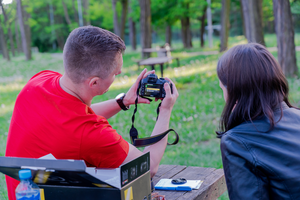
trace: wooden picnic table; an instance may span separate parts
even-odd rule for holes
[[[215,200],[220,196],[227,190],[223,169],[208,168],[198,167],[189,167],[177,165],[160,165],[158,171],[154,177],[153,176],[153,180],[154,186],[161,178],[173,179],[180,178],[184,178],[188,180],[202,180],[203,182],[198,190],[186,191],[173,191],[155,190],[161,195],[165,195],[167,200],[192,200],[196,199]]]
[[[174,51],[174,49],[170,48],[169,49],[157,47],[158,48],[146,48],[142,49],[142,52],[149,53],[163,51],[161,52]]]
[[[153,67],[157,64],[161,65],[160,66],[161,72],[161,77],[163,77],[163,69],[164,63],[168,63],[170,60],[175,59],[171,57],[152,57],[147,59],[146,59],[139,62],[139,65],[146,65],[151,66],[152,70],[156,69]],[[179,62],[178,58],[175,58],[177,61],[178,66],[179,66]]]

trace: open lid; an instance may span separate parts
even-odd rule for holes
[[[20,169],[31,169],[32,173],[32,180],[39,185],[79,186],[92,187],[112,187],[120,189],[143,174],[150,170],[150,155],[149,152],[127,163],[122,165],[118,168],[104,168],[86,167],[84,160],[58,160],[53,157],[53,159],[42,158],[40,159],[11,157],[0,157],[0,172],[18,180],[20,179],[18,173]]]
[[[25,158],[7,157],[0,157],[0,172],[9,176],[15,179],[19,180],[18,171],[21,169],[31,169],[32,173],[32,180],[39,185],[50,185],[73,186],[98,187],[101,186],[107,187],[106,183],[86,173],[86,163],[82,160],[54,160]]]

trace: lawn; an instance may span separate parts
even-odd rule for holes
[[[171,164],[206,167],[222,168],[221,155],[219,145],[220,140],[216,138],[215,131],[218,130],[218,125],[224,102],[222,92],[218,84],[218,79],[215,71],[216,67],[217,61],[221,54],[204,56],[202,55],[194,56],[188,52],[201,51],[200,47],[189,50],[176,50],[171,56],[180,57],[181,67],[177,67],[176,62],[172,63],[164,72],[165,76],[170,78],[175,82],[180,94],[172,113],[170,127],[176,130],[180,136],[180,142],[175,146],[168,146],[160,164]],[[7,62],[0,58],[0,156],[4,156],[7,136],[10,121],[16,97],[29,78],[36,73],[42,70],[48,69],[57,71],[63,73],[63,66],[61,54],[35,53],[32,61],[24,61],[24,56],[13,57],[11,62]],[[141,70],[137,68],[134,60],[140,58],[140,52],[129,51],[124,54],[124,60],[123,73],[119,75],[107,94],[93,98],[93,102],[98,102],[113,98],[118,94],[122,92],[126,92],[133,83]],[[154,102],[149,105],[139,105],[135,126],[139,131],[141,137],[149,136],[155,124],[156,112],[157,103]],[[133,107],[130,110],[117,115],[109,119],[112,126],[129,142],[129,131],[131,124],[131,118],[133,111]],[[299,107],[300,93],[300,79],[289,79],[290,87],[290,94],[293,104]],[[7,200],[7,194],[4,176],[0,174],[0,200]],[[228,39],[231,46],[247,42],[242,36]],[[266,35],[267,46],[276,46],[276,37],[273,35]],[[298,66],[300,66],[300,52],[297,53]],[[228,199],[226,192],[220,199]],[[215,46],[214,49],[205,49],[208,50],[217,50]],[[299,45],[300,41],[295,41]],[[156,74],[160,75],[160,71]]]

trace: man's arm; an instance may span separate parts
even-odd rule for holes
[[[107,119],[108,119],[118,113],[121,109],[119,105],[118,104],[115,99],[111,99],[106,101],[93,104],[90,106],[95,113],[96,114],[105,117]]]
[[[167,144],[168,136],[167,134],[163,139],[156,143],[145,148],[143,152],[139,151],[137,148],[130,144],[129,145],[129,151],[127,156],[123,163],[126,163],[147,152],[150,152],[150,167],[151,177],[153,177],[156,173],[158,169],[159,165],[160,162],[162,158]],[[152,136],[154,136],[160,134],[165,131],[169,129],[169,123],[172,109],[175,103],[178,96],[178,92],[176,88],[174,83],[172,83],[173,85],[173,94],[171,94],[171,90],[169,84],[166,83],[164,86],[166,92],[166,96],[162,101],[162,102],[158,119],[151,135]],[[165,78],[171,82],[172,82],[169,78]]]

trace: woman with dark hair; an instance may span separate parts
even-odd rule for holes
[[[224,171],[230,199],[248,200],[261,199],[300,199],[300,110],[292,106],[288,99],[288,83],[279,65],[274,57],[264,46],[254,43],[236,46],[227,51],[219,60],[217,67],[217,72],[226,103],[221,118],[220,127],[223,132],[216,133],[221,139],[221,148]]]

